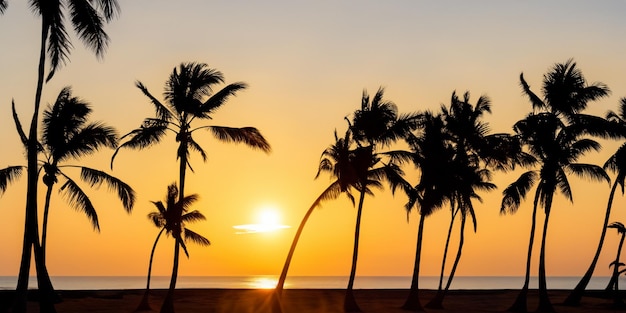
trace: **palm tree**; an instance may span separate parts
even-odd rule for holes
[[[45,74],[46,59],[49,58],[50,68],[46,80],[50,80],[58,69],[68,61],[72,45],[66,29],[66,22],[63,11],[68,10],[71,17],[71,23],[81,41],[99,57],[103,56],[109,41],[108,37],[103,28],[104,23],[111,21],[120,9],[116,0],[103,0],[91,1],[69,0],[52,2],[41,0],[30,0],[30,6],[36,14],[41,17],[41,43],[39,56],[38,75],[33,114],[26,143],[27,159],[27,195],[23,247],[17,286],[17,296],[13,311],[22,313],[26,311],[26,294],[28,287],[28,279],[30,268],[31,254],[34,250],[38,281],[38,287],[41,292],[40,301],[43,310],[51,312],[55,311],[53,304],[55,297],[40,248],[37,215],[37,186],[38,168],[37,164],[38,152],[38,128],[39,112]],[[7,2],[2,0],[0,12],[5,10]]]
[[[356,184],[356,177],[350,162],[352,150],[350,150],[352,143],[351,133],[348,128],[344,137],[340,138],[335,130],[335,143],[325,150],[322,154],[316,178],[323,172],[328,172],[335,179],[317,198],[306,212],[297,230],[291,245],[283,268],[275,289],[277,296],[281,296],[289,267],[296,247],[305,225],[314,209],[321,205],[323,201],[334,199],[338,197],[341,193],[345,193],[354,205],[356,201],[349,190]]]
[[[454,191],[449,183],[455,174],[449,165],[454,156],[454,150],[450,143],[450,134],[446,132],[444,120],[441,115],[434,115],[430,112],[423,112],[420,119],[420,126],[416,134],[407,138],[407,142],[411,148],[413,162],[419,170],[420,176],[418,184],[414,187],[409,195],[409,200],[406,205],[407,215],[414,209],[419,212],[420,218],[418,226],[416,254],[410,290],[409,294],[402,308],[407,310],[424,311],[419,299],[419,278],[424,227],[426,218],[447,203],[454,205]]]
[[[626,143],[623,143],[616,151],[606,162],[604,165],[605,170],[610,170],[617,173],[610,192],[600,237],[596,251],[589,267],[575,288],[570,293],[564,302],[567,305],[577,305],[579,304],[585,289],[592,276],[598,261],[603,245],[605,239],[615,193],[619,185],[624,195],[624,182],[626,179]],[[626,98],[621,98],[620,103],[619,112],[608,111],[607,118],[611,124],[623,129],[626,125]]]
[[[213,92],[213,86],[224,82],[223,73],[209,67],[205,63],[191,63],[181,63],[179,67],[174,69],[165,85],[164,97],[166,102],[164,104],[154,97],[142,83],[138,81],[136,85],[154,106],[156,116],[152,118],[146,118],[140,127],[123,136],[128,139],[117,148],[111,160],[111,168],[116,155],[122,148],[143,149],[158,143],[163,139],[168,132],[174,133],[178,144],[177,155],[179,162],[179,200],[184,199],[184,192],[186,171],[188,167],[192,170],[189,160],[190,151],[197,151],[206,162],[207,155],[203,148],[193,138],[193,132],[200,130],[210,130],[218,140],[226,142],[244,143],[250,147],[267,152],[271,150],[269,144],[257,129],[252,127],[235,128],[222,126],[205,125],[194,128],[192,124],[194,120],[210,120],[214,112],[225,104],[228,99],[239,91],[246,88],[246,84],[241,82],[229,84],[217,92]],[[173,301],[173,295],[177,280],[178,262],[174,262],[170,284],[161,312],[174,312]],[[175,260],[178,260],[179,245],[175,244]]]
[[[199,199],[196,194],[184,197],[182,200],[177,200],[178,194],[178,189],[176,184],[171,184],[168,189],[164,205],[162,201],[152,202],[156,207],[157,211],[149,212],[148,217],[156,227],[161,229],[157,235],[151,251],[148,270],[147,279],[146,290],[137,311],[142,310],[149,310],[150,308],[148,300],[150,288],[151,273],[154,254],[157,244],[162,234],[170,235],[175,239],[176,243],[182,247],[188,258],[189,256],[185,243],[189,240],[194,243],[204,246],[209,246],[211,241],[185,227],[185,224],[198,221],[205,220],[205,216],[197,210],[189,211],[189,207]],[[180,215],[176,212],[183,212]]]
[[[355,189],[360,193],[356,220],[351,270],[344,300],[344,311],[349,312],[361,311],[354,298],[353,289],[357,263],[361,221],[365,193],[371,193],[371,187],[381,188],[383,179],[389,183],[393,192],[398,186],[407,191],[410,187],[403,177],[403,172],[395,162],[399,160],[405,160],[406,151],[395,151],[379,152],[378,149],[388,146],[400,139],[406,138],[415,127],[416,116],[410,114],[404,115],[398,114],[396,105],[392,102],[383,100],[384,89],[380,88],[371,100],[366,90],[362,91],[361,108],[354,112],[352,121],[348,123],[357,146],[353,151],[352,164],[356,179]]]
[[[539,273],[540,311],[553,311],[552,306],[548,298],[545,273],[545,240],[553,196],[557,188],[571,201],[573,200],[566,171],[586,178],[610,180],[605,172],[597,165],[575,163],[577,159],[587,152],[600,149],[600,144],[583,136],[590,135],[607,136],[606,121],[598,117],[582,114],[588,103],[608,95],[610,89],[601,83],[587,84],[581,71],[576,67],[576,63],[571,60],[557,64],[543,77],[543,99],[536,95],[525,80],[522,73],[520,77],[520,84],[524,93],[530,100],[533,107],[539,113],[531,114],[513,127],[527,147],[531,155],[535,156],[540,164],[540,170],[536,172],[529,171],[521,175],[518,180],[505,189],[501,211],[515,212],[528,191],[534,183],[538,183],[533,204],[533,211],[524,285],[510,311],[526,311],[526,301],[528,289],[530,264],[536,219],[536,210],[539,204],[544,208],[545,215],[540,256]]]
[[[584,178],[609,181],[609,178],[602,168],[596,165],[575,162],[588,151],[597,151],[601,148],[597,142],[587,138],[581,138],[585,132],[576,126],[564,125],[558,117],[551,113],[530,114],[526,119],[515,124],[514,128],[528,147],[530,153],[538,159],[540,164],[540,169],[535,172],[526,172],[515,182],[505,189],[502,208],[513,213],[518,207],[521,200],[536,181],[537,185],[533,207],[533,225],[536,214],[536,210],[539,204],[544,208],[545,216],[542,235],[539,270],[539,290],[540,296],[539,311],[553,311],[552,306],[547,294],[545,266],[545,246],[553,197],[557,189],[572,203],[573,198],[568,178],[566,173],[571,173]],[[516,303],[512,309],[525,309],[525,298],[528,288],[528,279],[529,273],[527,268],[525,284]],[[529,246],[529,257],[532,247],[533,235],[531,235]],[[534,230],[534,224],[530,230]]]
[[[614,300],[616,305],[624,304],[619,295],[619,277],[620,273],[619,266],[623,266],[624,264],[620,262],[620,257],[625,237],[626,239],[626,228],[623,223],[619,222],[614,222],[607,226],[607,228],[613,228],[617,230],[618,234],[620,234],[620,241],[618,245],[617,251],[616,258],[611,264],[613,267],[613,272],[609,283],[606,288],[607,291],[613,291]]]
[[[41,142],[45,159],[41,164],[44,171],[43,181],[47,188],[43,216],[41,246],[45,262],[47,236],[48,216],[52,191],[60,176],[66,181],[60,188],[73,207],[87,216],[96,230],[100,229],[97,213],[92,203],[87,195],[75,181],[61,169],[65,168],[77,168],[81,170],[80,178],[86,182],[92,187],[98,187],[105,183],[110,190],[114,190],[127,212],[131,212],[135,199],[135,194],[132,188],[117,178],[102,171],[84,166],[74,165],[63,165],[65,161],[92,154],[102,147],[116,148],[117,142],[117,136],[114,129],[101,123],[87,123],[91,110],[89,104],[71,94],[71,88],[67,87],[61,91],[54,104],[46,109],[43,113],[43,121]]]

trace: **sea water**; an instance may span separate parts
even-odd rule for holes
[[[146,276],[54,276],[50,278],[56,290],[102,290],[125,289],[141,289],[146,287]],[[233,289],[245,289],[274,288],[278,277],[270,275],[260,275],[256,276],[178,276],[177,289],[200,289],[204,288]],[[453,281],[451,289],[461,290],[466,289],[518,289],[522,287],[524,278],[515,276],[456,276]],[[341,289],[346,288],[348,280],[347,276],[293,276],[286,279],[285,288],[298,289]],[[355,281],[355,289],[410,289],[411,281],[411,276],[356,276]],[[581,277],[548,277],[547,282],[549,289],[573,289]],[[605,288],[609,281],[609,277],[593,277],[586,289],[591,290],[600,290]],[[0,276],[0,290],[10,290],[15,289],[17,282],[17,276]],[[420,289],[437,289],[439,277],[427,276],[420,278]],[[166,289],[169,285],[169,276],[154,276],[151,280],[151,288],[158,289]],[[530,283],[530,289],[537,289],[537,277],[532,277]],[[36,289],[37,285],[35,277],[30,277],[29,288]],[[626,286],[626,278],[620,278],[620,286]]]

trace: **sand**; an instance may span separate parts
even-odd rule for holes
[[[255,313],[270,312],[261,309],[271,298],[272,290],[254,289],[182,289],[175,292],[175,307],[177,313],[197,312],[218,313]],[[142,297],[144,290],[82,290],[80,291],[59,291],[64,301],[56,305],[58,313],[120,313],[134,312]],[[490,312],[504,312],[512,303],[519,291],[513,290],[456,290],[450,292],[444,301],[444,310],[426,309],[426,312],[453,313]],[[288,289],[283,292],[281,303],[283,313],[342,313],[344,290],[328,289]],[[391,290],[387,289],[375,290],[355,290],[355,298],[364,313],[393,313],[408,312],[400,308],[408,294],[408,290]],[[550,291],[551,299],[557,312],[566,313],[599,312],[626,312],[612,307],[612,300],[599,291],[587,292],[580,307],[568,307],[560,304],[570,291]],[[153,309],[144,313],[158,312],[166,290],[155,290],[151,292],[150,302]],[[530,290],[528,305],[529,311],[534,311],[537,304],[537,291]],[[423,305],[434,295],[434,291],[424,290],[420,296]],[[38,303],[30,300],[28,312],[38,312]],[[7,300],[6,292],[1,299]],[[0,312],[4,312],[1,305]]]

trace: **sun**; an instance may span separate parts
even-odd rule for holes
[[[290,226],[281,224],[281,216],[280,211],[276,207],[270,206],[264,206],[259,209],[255,219],[257,223],[251,224],[236,225],[232,227],[237,230],[236,234],[264,233],[277,231],[286,228],[290,228]]]

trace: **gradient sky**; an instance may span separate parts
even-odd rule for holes
[[[188,226],[213,241],[209,248],[190,245],[191,259],[181,261],[180,275],[242,275],[279,274],[297,224],[312,202],[330,181],[326,175],[314,180],[321,152],[333,141],[333,130],[345,131],[345,117],[358,108],[363,88],[373,94],[380,85],[386,87],[385,98],[396,103],[400,112],[434,109],[449,102],[452,91],[471,91],[472,101],[484,93],[492,99],[492,115],[486,117],[495,132],[510,132],[513,124],[531,110],[517,82],[522,71],[533,89],[539,93],[542,76],[553,64],[573,57],[589,82],[602,81],[612,89],[612,96],[590,105],[588,112],[600,115],[616,109],[620,98],[626,96],[625,19],[626,1],[453,1],[190,1],[133,0],[120,2],[122,13],[106,29],[112,41],[104,59],[100,61],[75,40],[70,62],[44,87],[43,104],[52,103],[63,86],[72,85],[74,94],[93,103],[94,119],[106,121],[122,134],[140,125],[142,118],[153,115],[150,103],[133,84],[140,79],[154,95],[160,98],[167,76],[181,62],[200,61],[223,72],[227,82],[245,81],[250,87],[223,106],[210,123],[218,126],[256,126],[270,142],[274,151],[269,155],[237,145],[223,144],[204,134],[197,138],[209,153],[207,164],[197,155],[191,160],[195,173],[188,175],[186,191],[202,197],[196,206],[209,220]],[[131,184],[138,193],[136,208],[130,216],[107,190],[89,191],[98,211],[102,232],[94,233],[86,217],[66,206],[60,195],[55,192],[49,227],[48,270],[53,275],[145,275],[150,249],[158,230],[145,218],[154,201],[164,198],[167,185],[178,179],[174,137],[168,137],[165,144],[143,151],[124,150],[118,155],[113,174]],[[10,115],[11,98],[16,102],[18,113],[26,127],[32,113],[39,47],[40,21],[23,1],[13,0],[0,20],[0,118],[0,167],[27,163]],[[478,233],[468,235],[458,275],[523,275],[532,203],[526,201],[515,216],[499,215],[501,190],[520,173],[496,175],[497,191],[483,195],[484,203],[476,203]],[[591,259],[599,234],[610,186],[573,179],[574,206],[556,196],[548,237],[547,274],[581,276]],[[412,213],[407,223],[403,194],[392,198],[387,189],[365,199],[358,275],[412,275],[418,214]],[[314,212],[304,232],[290,270],[291,275],[349,275],[356,209],[343,197]],[[0,198],[0,275],[17,275],[22,242],[26,181],[22,178]],[[423,275],[437,275],[450,214],[444,209],[427,220],[422,267]],[[264,207],[273,207],[281,213],[281,223],[293,227],[270,233],[238,234],[233,225],[257,223]],[[158,246],[154,274],[170,275],[173,241],[169,238]],[[611,229],[596,274],[607,275],[619,238]],[[112,151],[105,150],[79,163],[107,170]],[[618,144],[605,143],[603,152],[591,155],[586,161],[602,164]],[[612,221],[626,222],[625,201],[617,196]],[[416,182],[416,173],[407,168],[409,181]]]

